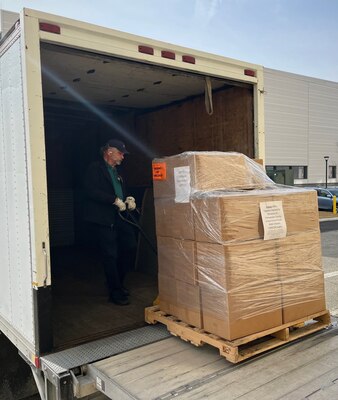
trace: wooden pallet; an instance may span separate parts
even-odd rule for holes
[[[231,341],[226,340],[218,336],[187,324],[181,321],[175,317],[160,310],[158,306],[145,308],[145,319],[147,323],[152,324],[159,322],[166,325],[171,334],[191,343],[198,347],[207,344],[211,345],[218,348],[221,356],[225,357],[229,361],[233,363],[237,363],[244,360],[266,351],[280,346],[323,329],[329,326],[331,322],[329,311],[326,310],[316,314],[310,315],[296,321]]]

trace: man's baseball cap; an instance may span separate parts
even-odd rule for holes
[[[121,152],[125,154],[129,154],[129,153],[126,148],[125,144],[121,141],[117,139],[111,139],[106,143],[105,147],[113,147],[117,149]]]

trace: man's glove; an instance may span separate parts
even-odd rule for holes
[[[135,210],[136,206],[135,198],[130,196],[126,198],[125,203],[127,206],[128,210],[132,211]]]
[[[121,199],[117,197],[115,200],[115,202],[113,203],[121,212],[126,210],[126,205]]]

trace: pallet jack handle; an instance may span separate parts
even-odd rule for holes
[[[151,240],[145,232],[141,227],[136,219],[130,210],[127,209],[126,211],[128,216],[132,221],[128,220],[128,218],[125,218],[119,210],[118,213],[121,219],[126,222],[137,228],[144,238],[148,244],[155,254],[157,257],[157,250]],[[139,214],[140,214],[140,212],[136,207],[135,211]]]

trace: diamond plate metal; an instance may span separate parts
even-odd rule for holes
[[[162,340],[171,336],[164,325],[148,326],[95,341],[81,345],[49,355],[41,357],[41,362],[42,368],[46,367],[56,374],[62,374],[73,368],[128,351],[154,342]]]

